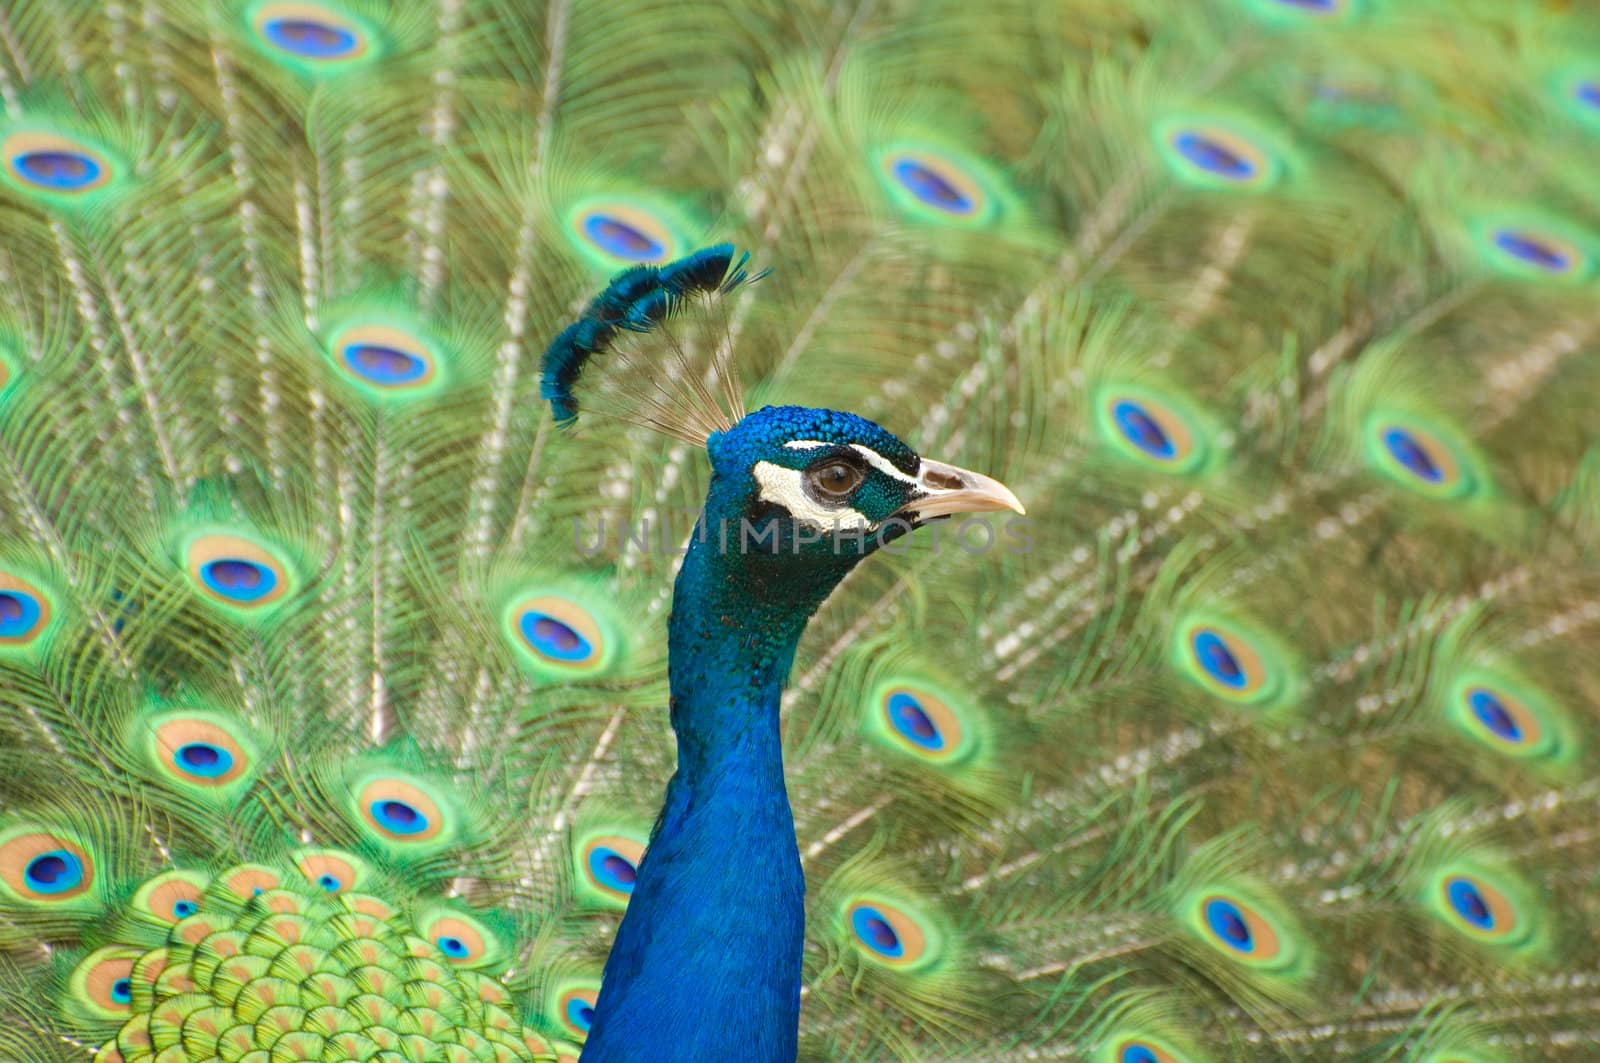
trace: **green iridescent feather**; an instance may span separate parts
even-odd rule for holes
[[[1600,703],[1600,454],[1596,442],[1600,23],[1584,5],[1492,0],[1010,0],[851,4],[728,1],[14,3],[0,16],[0,1057],[34,1063],[146,1060],[139,1030],[221,1058],[242,999],[254,1029],[284,986],[339,1002],[268,1017],[273,1058],[571,1058],[675,757],[668,722],[665,630],[672,576],[710,472],[697,448],[603,420],[558,433],[539,398],[538,353],[616,270],[729,239],[774,273],[688,333],[693,358],[725,341],[744,399],[855,410],[928,455],[1003,478],[1029,513],[925,529],[853,574],[804,637],[783,705],[786,781],[809,891],[802,1060],[1585,1060],[1594,1055],[1596,705]]]

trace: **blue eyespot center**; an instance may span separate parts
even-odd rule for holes
[[[453,959],[464,959],[469,957],[471,949],[460,939],[453,936],[441,936],[436,940],[436,944],[445,955]]]
[[[1204,914],[1207,924],[1214,934],[1225,944],[1237,951],[1247,953],[1253,948],[1251,931],[1241,910],[1231,902],[1219,899],[1212,899],[1205,904]]]
[[[1494,235],[1493,241],[1496,247],[1508,254],[1528,264],[1548,272],[1559,273],[1567,271],[1572,263],[1569,256],[1534,236],[1512,230],[1499,230]]]
[[[584,234],[601,249],[616,257],[631,261],[651,261],[664,257],[666,249],[662,244],[632,225],[603,213],[596,212],[590,214],[583,219],[581,227]]]
[[[277,575],[265,566],[248,560],[224,558],[206,563],[201,569],[201,578],[209,588],[222,596],[241,603],[251,603],[259,601],[272,593],[277,584]]]
[[[27,182],[52,191],[77,191],[95,183],[103,173],[102,164],[88,155],[62,150],[41,150],[18,155],[13,162],[13,169]]]
[[[1114,403],[1112,412],[1115,422],[1126,438],[1141,451],[1160,460],[1169,460],[1176,456],[1177,448],[1167,434],[1152,416],[1136,403],[1125,400]]]
[[[42,614],[40,603],[30,595],[14,590],[0,591],[0,637],[16,638],[26,635],[37,625]]]
[[[1469,707],[1478,721],[1495,736],[1510,742],[1520,742],[1523,737],[1522,729],[1500,699],[1489,690],[1479,687],[1469,691],[1467,697]]]
[[[176,918],[180,919],[184,919],[194,915],[199,911],[198,906],[193,901],[185,900],[178,900],[173,907],[173,913]]]
[[[35,892],[47,895],[61,893],[74,889],[82,883],[84,875],[83,866],[77,856],[65,850],[58,849],[38,855],[30,861],[24,872],[25,884]]]
[[[342,354],[347,367],[359,377],[375,384],[393,386],[412,383],[426,376],[429,366],[426,360],[411,353],[397,348],[375,344],[352,343],[344,347]]]
[[[597,846],[589,855],[590,869],[596,880],[608,888],[619,892],[632,894],[637,879],[637,869],[633,863],[612,849]]]
[[[587,660],[594,652],[589,642],[569,625],[545,614],[530,610],[522,615],[519,624],[523,636],[533,648],[543,656],[562,662],[577,662]]]
[[[1574,94],[1578,101],[1591,108],[1600,109],[1600,81],[1585,80],[1578,85]]]
[[[948,213],[963,215],[972,213],[977,206],[972,198],[962,193],[959,188],[931,167],[913,158],[903,157],[892,162],[891,172],[896,180],[924,204]]]
[[[1209,630],[1200,630],[1193,635],[1192,644],[1196,659],[1206,674],[1219,683],[1231,689],[1242,689],[1248,684],[1248,677],[1221,635]]]
[[[1198,168],[1231,181],[1243,181],[1254,177],[1258,168],[1254,162],[1201,133],[1193,131],[1182,131],[1172,138],[1173,147],[1187,160]]]
[[[1336,10],[1339,0],[1275,0],[1285,6],[1294,7],[1317,12],[1327,12]]]
[[[934,751],[943,750],[947,742],[932,719],[912,695],[903,691],[896,691],[890,695],[887,705],[889,717],[896,731],[915,745]]]
[[[391,799],[385,799],[371,803],[370,810],[375,821],[381,826],[392,833],[406,835],[419,833],[428,829],[429,825],[427,817],[412,805],[402,801]]]
[[[590,1030],[593,1020],[593,1006],[584,1000],[576,997],[568,1001],[566,1010],[568,1019],[575,1027],[586,1032]]]
[[[210,743],[200,742],[192,742],[179,747],[174,756],[175,765],[182,771],[188,774],[205,778],[216,778],[226,774],[233,767],[234,758],[228,751]]]
[[[1158,1059],[1153,1050],[1144,1045],[1135,1043],[1126,1045],[1122,1048],[1119,1058],[1119,1063],[1158,1063]]]
[[[126,977],[115,981],[111,988],[110,997],[113,1002],[119,1004],[130,1004],[132,999],[131,980]]]
[[[317,884],[327,892],[338,892],[342,887],[342,883],[336,876],[329,874],[323,874],[317,878]]]
[[[1417,477],[1429,483],[1437,484],[1445,480],[1445,473],[1435,461],[1423,444],[1409,432],[1396,426],[1383,431],[1382,442],[1396,462]]]
[[[268,40],[283,50],[305,58],[316,59],[335,59],[345,57],[355,52],[359,42],[354,32],[345,28],[302,18],[286,18],[267,21],[263,28]]]
[[[898,958],[904,954],[904,946],[895,930],[879,911],[866,906],[862,906],[855,909],[851,917],[853,930],[860,941],[879,954],[892,958]]]
[[[1452,909],[1464,920],[1478,929],[1493,930],[1495,926],[1494,915],[1478,888],[1470,881],[1464,878],[1459,877],[1450,879],[1446,886],[1446,895]]]

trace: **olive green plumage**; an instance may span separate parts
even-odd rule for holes
[[[807,632],[785,700],[786,772],[809,894],[801,1054],[807,1060],[1087,1059],[1098,1063],[1302,1059],[1494,1063],[1594,1057],[1600,728],[1600,224],[1600,21],[1581,4],[1503,0],[1036,0],[232,2],[10,3],[0,9],[0,1056],[25,1062],[572,1059],[673,759],[666,707],[665,622],[675,561],[708,475],[693,448],[620,424],[557,432],[539,400],[539,352],[613,271],[729,239],[773,275],[731,296],[726,333],[745,400],[844,408],[879,421],[925,453],[1000,475],[1029,507],[1026,527],[925,531],[850,577]]]

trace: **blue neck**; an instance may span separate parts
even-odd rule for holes
[[[796,1056],[804,919],[804,884],[783,775],[779,721],[780,695],[806,622],[850,563],[833,572],[792,573],[782,559],[721,551],[714,530],[703,543],[696,534],[676,582],[668,635],[672,722],[678,741],[678,766],[608,961],[582,1063],[731,1060],[753,1063],[793,1063]]]

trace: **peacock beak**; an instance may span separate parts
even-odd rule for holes
[[[923,458],[920,463],[915,497],[902,506],[899,512],[910,515],[920,521],[961,513],[1011,510],[1025,515],[1025,507],[1014,493],[1001,482],[985,475],[944,463]]]

